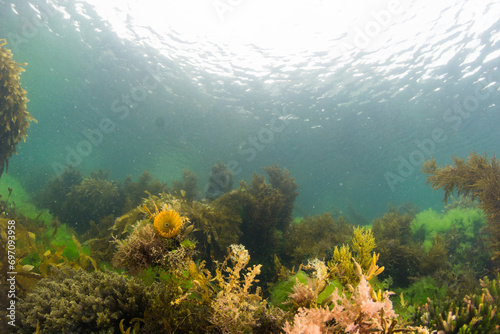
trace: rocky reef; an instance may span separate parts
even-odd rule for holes
[[[19,320],[16,329],[18,333],[48,332],[83,333],[369,333],[495,333],[500,325],[498,314],[498,279],[495,275],[490,227],[492,216],[481,202],[487,191],[477,193],[478,203],[463,200],[441,213],[429,209],[421,211],[411,205],[389,206],[388,211],[365,226],[353,226],[344,216],[327,213],[310,217],[292,217],[298,186],[289,172],[275,165],[264,169],[268,177],[255,174],[250,182],[240,181],[237,189],[222,188],[209,194],[219,195],[201,200],[195,181],[197,177],[187,170],[171,189],[145,172],[135,183],[130,177],[121,182],[109,180],[106,172],[98,171],[85,175],[71,167],[60,178],[49,183],[41,198],[54,200],[37,203],[50,205],[65,222],[53,217],[47,221],[38,219],[49,214],[42,212],[34,219],[23,216],[8,199],[0,199],[0,256],[7,256],[9,220],[15,220],[19,245],[23,250],[16,260]],[[70,224],[78,220],[71,215],[90,223],[84,234]],[[224,165],[218,164],[211,171],[225,173]],[[431,165],[426,171],[438,173]],[[2,303],[8,299],[5,295],[0,295]],[[84,203],[72,207],[79,199]]]

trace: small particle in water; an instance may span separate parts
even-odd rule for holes
[[[156,127],[161,128],[163,128],[164,127],[166,122],[164,118],[160,116],[156,118],[154,123]]]

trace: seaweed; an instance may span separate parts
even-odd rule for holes
[[[290,294],[288,295],[289,300],[283,304],[290,304],[294,307],[293,310],[296,310],[302,307],[313,308],[322,303],[327,296],[324,291],[332,293],[330,281],[331,274],[328,266],[321,260],[316,258],[308,260],[307,265],[300,265],[298,273],[301,273],[302,269],[313,272],[306,277],[306,282],[300,281],[300,276],[296,275],[295,283]]]
[[[479,202],[479,206],[484,212],[486,216],[488,230],[490,234],[490,242],[493,253],[493,259],[497,268],[500,266],[500,198],[498,194],[500,191],[500,166],[495,157],[489,159],[487,155],[482,156],[472,151],[466,161],[457,157],[452,158],[454,166],[438,167],[435,159],[431,159],[425,162],[422,169],[423,173],[428,174],[427,178],[427,182],[434,189],[443,189],[445,192],[443,201],[447,202],[455,192],[458,195],[469,196],[473,200],[477,199]]]
[[[97,222],[108,215],[119,212],[123,205],[118,188],[117,183],[106,180],[107,172],[100,170],[92,172],[88,177],[84,177],[82,173],[74,167],[70,166],[58,177],[51,179],[43,190],[35,197],[38,204],[46,208],[63,222],[74,228],[79,233],[83,233],[88,231],[91,221]]]
[[[90,221],[98,221],[108,215],[120,210],[119,193],[116,184],[106,180],[90,178],[84,178],[80,184],[72,186],[66,197],[64,215],[58,218],[74,227],[77,232],[82,233],[88,230],[90,226]]]
[[[250,259],[248,251],[241,245],[231,245],[228,250],[228,255],[223,262],[218,265],[214,279],[217,284],[217,292],[211,303],[211,314],[210,321],[215,325],[219,327],[223,333],[243,333],[256,332],[269,333],[270,328],[278,328],[282,325],[283,311],[265,307],[268,304],[262,299],[260,287],[257,287],[253,293],[252,289],[254,284],[259,281],[255,278],[260,272],[261,264],[246,268]]]
[[[292,223],[283,235],[283,241],[280,250],[280,256],[286,265],[290,267],[300,265],[304,259],[313,258],[328,258],[332,256],[335,246],[347,242],[352,232],[352,227],[343,216],[333,220],[332,214],[327,213],[311,217],[307,217],[296,223]]]
[[[427,276],[416,281],[406,288],[404,289],[399,288],[394,290],[399,297],[394,304],[399,308],[405,309],[407,312],[405,316],[413,317],[417,308],[427,303],[429,299],[434,300],[438,300],[447,297],[448,288],[447,284],[438,282],[437,280],[429,276]]]
[[[480,281],[482,287],[472,295],[458,298],[437,298],[429,301],[424,305],[418,308],[413,319],[416,324],[424,325],[441,333],[448,334],[462,333],[473,334],[498,333],[500,326],[500,315],[498,311],[500,307],[500,288],[498,276],[496,280],[490,280],[486,278]]]
[[[168,192],[168,188],[166,184],[162,182],[157,179],[153,179],[153,177],[148,171],[143,171],[142,175],[139,175],[136,182],[134,182],[131,176],[126,176],[124,180],[121,183],[119,189],[120,195],[124,203],[124,208],[123,206],[122,212],[126,212],[132,210],[135,206],[139,205],[146,196],[146,192],[157,195],[163,192]]]
[[[5,39],[0,39],[0,178],[4,171],[8,172],[8,162],[10,157],[17,152],[16,147],[20,141],[26,140],[28,127],[30,126],[30,122],[36,122],[36,119],[31,116],[26,107],[28,100],[26,96],[26,91],[20,86],[20,74],[25,70],[20,66],[25,66],[28,64],[21,64],[13,61],[11,51],[4,47],[7,43]]]
[[[285,333],[295,334],[304,333],[357,333],[361,334],[376,333],[390,334],[395,333],[429,333],[425,327],[412,327],[398,320],[398,315],[393,311],[392,303],[389,298],[393,293],[389,291],[375,291],[368,281],[358,263],[354,261],[355,272],[359,279],[356,288],[351,287],[349,295],[336,289],[325,299],[319,307],[314,303],[307,307],[302,306],[298,308],[298,312],[294,315],[293,325],[288,320],[283,328]],[[303,295],[300,291],[307,291],[307,289],[296,289],[290,297],[296,300]]]
[[[66,208],[65,204],[67,195],[70,191],[72,187],[78,185],[83,181],[84,177],[82,172],[71,165],[70,164],[58,177],[54,177],[48,181],[42,191],[35,196],[35,203],[42,207],[49,209],[52,214],[59,217],[65,217],[66,213],[65,212]]]
[[[449,270],[450,265],[458,269],[464,270],[466,267],[474,269],[476,278],[480,278],[492,270],[492,253],[487,241],[488,234],[485,228],[485,219],[483,211],[477,208],[464,208],[458,207],[446,211],[444,214],[440,214],[431,209],[420,212],[416,217],[412,223],[412,228],[414,232],[414,241],[422,242],[427,253],[426,260],[422,262],[422,274],[432,274],[438,270],[445,271]],[[436,249],[431,249],[433,241],[437,237],[442,238],[445,249],[442,248],[439,252],[442,258],[436,255]],[[436,262],[433,264],[429,261],[431,256]],[[433,266],[435,270],[429,270]],[[447,261],[443,261],[446,257]]]
[[[211,314],[210,299],[213,295],[213,291],[208,286],[211,275],[205,276],[206,272],[201,263],[198,267],[194,262],[191,262],[188,270],[185,275],[180,276],[167,272],[159,274],[155,273],[154,280],[148,287],[150,291],[148,300],[149,306],[141,320],[141,328],[139,333],[203,333],[218,332],[213,330],[214,325],[208,320]]]
[[[276,189],[267,184],[263,176],[254,174],[250,185],[243,181],[240,181],[240,185],[238,189],[230,192],[222,196],[216,200],[216,204],[228,207],[238,213],[241,218],[241,223],[240,228],[242,233],[239,242],[245,245],[251,254],[254,261],[261,264],[265,265],[266,270],[263,274],[265,281],[269,279],[271,274],[270,269],[273,262],[273,256],[278,250],[280,237],[280,233],[277,228],[280,223],[280,214],[284,207],[283,195]]]
[[[61,245],[52,244],[48,249],[45,249],[43,242],[37,246],[36,252],[38,253],[38,261],[35,265],[43,277],[48,277],[52,268],[61,268],[68,267],[76,270],[80,269],[90,271],[98,271],[99,269],[96,261],[92,257],[87,254],[87,250],[84,249],[76,237],[72,234],[71,238],[72,242],[68,242]],[[65,251],[69,248],[74,248],[77,253],[76,255],[72,254],[69,257],[65,255]]]
[[[372,229],[373,235],[378,245],[376,249],[380,254],[380,262],[384,265],[385,269],[384,273],[392,278],[395,284],[400,287],[409,285],[411,277],[417,276],[421,267],[421,263],[425,256],[423,247],[419,244],[413,241],[413,237],[411,225],[415,215],[414,210],[407,211],[405,208],[398,208],[390,206],[388,212],[381,217],[374,220]]]
[[[453,240],[453,242],[471,242],[480,235],[481,230],[485,223],[484,213],[479,209],[475,208],[461,208],[459,207],[448,210],[443,214],[438,213],[432,209],[423,210],[417,214],[411,225],[414,235],[414,240],[422,241],[427,251],[431,245],[431,240],[436,233],[445,234],[450,232],[455,229],[460,233],[462,240]],[[458,245],[455,245],[452,250],[458,249]]]
[[[215,201],[209,204],[196,201],[188,201],[185,197],[162,193],[157,196],[149,194],[149,197],[143,200],[143,204],[115,219],[114,224],[111,228],[113,231],[115,242],[121,248],[126,244],[130,254],[143,254],[141,262],[145,265],[138,266],[146,269],[149,265],[162,267],[163,265],[149,255],[152,248],[157,249],[164,257],[162,261],[169,259],[165,252],[173,251],[185,240],[188,234],[196,240],[197,252],[199,258],[209,261],[223,258],[227,247],[233,243],[238,242],[241,232],[239,228],[241,220],[238,214],[229,208],[220,205]],[[152,224],[146,222],[150,212],[156,212],[155,205],[158,206],[171,208],[189,220],[191,224],[184,224],[179,235],[175,237],[175,242],[161,239],[152,228]],[[96,239],[87,241],[92,244],[93,249],[110,249],[105,247],[111,239],[109,232],[98,235]],[[129,267],[137,267],[132,255],[126,257],[122,255],[117,257],[122,261],[133,261],[122,265]],[[138,251],[130,251],[132,246]],[[145,228],[146,223],[151,225]]]
[[[149,288],[136,278],[128,279],[116,273],[98,271],[90,273],[69,268],[59,270],[54,270],[51,276],[44,279],[18,304],[19,312],[24,315],[20,319],[18,333],[33,333],[39,325],[41,333],[96,333],[111,329],[118,328],[121,318],[129,321],[134,318],[142,317],[148,306],[148,300],[153,299]]]
[[[216,200],[209,204],[204,202],[190,201],[183,196],[177,196],[172,194],[162,193],[157,196],[149,194],[149,198],[144,200],[144,204],[148,210],[154,212],[154,202],[161,203],[173,207],[181,215],[187,217],[193,226],[192,236],[197,239],[197,250],[201,258],[206,260],[217,259],[223,259],[227,249],[230,245],[238,242],[242,232],[240,228],[242,220],[237,211]],[[123,234],[128,233],[128,227],[140,219],[143,219],[146,213],[143,206],[141,205],[122,216],[116,219],[114,229],[119,233],[118,238],[121,239]]]
[[[359,227],[354,229],[350,244],[343,244],[340,248],[336,246],[335,247],[332,260],[328,262],[328,265],[332,274],[336,275],[344,285],[353,285],[359,282],[359,277],[355,272],[355,263],[358,263],[361,269],[365,272],[370,274],[365,275],[368,280],[375,276],[379,275],[384,269],[384,267],[379,268],[376,263],[380,255],[371,252],[377,246],[371,230],[367,230],[363,227]],[[352,255],[351,248],[354,253]],[[370,268],[374,271],[370,272]]]
[[[233,186],[233,175],[231,169],[228,169],[222,161],[219,161],[211,167],[211,173],[209,178],[209,182],[206,189],[205,193],[205,197],[210,201],[212,201],[224,194],[232,190]]]
[[[448,244],[445,240],[443,235],[436,234],[432,240],[432,244],[430,249],[426,253],[424,258],[419,269],[419,274],[424,275],[431,275],[439,270],[446,271],[450,270],[451,266],[448,260],[449,256],[448,257],[449,253],[447,248]]]
[[[198,242],[198,249],[201,258],[208,260],[212,258],[219,259],[223,258],[227,248],[232,244],[238,243],[242,234],[241,227],[242,220],[237,211],[229,207],[222,205],[217,199],[209,204],[196,201],[189,202],[184,200],[181,206],[181,212],[189,218],[196,228],[192,234]]]
[[[115,267],[120,267],[125,268],[134,275],[148,268],[167,270],[171,272],[181,272],[186,270],[187,266],[192,260],[194,253],[194,246],[191,244],[182,243],[183,236],[179,236],[177,240],[163,238],[156,233],[152,224],[147,220],[143,220],[136,223],[132,232],[126,239],[122,240],[116,239],[117,249],[113,258],[113,263]]]
[[[31,232],[24,226],[20,222],[16,217],[8,216],[0,213],[0,257],[3,261],[0,261],[0,278],[1,282],[0,302],[3,305],[7,305],[5,302],[8,289],[7,286],[11,283],[6,279],[12,277],[9,272],[16,272],[15,281],[17,296],[21,296],[32,287],[33,287],[41,277],[36,273],[32,264],[26,263],[26,258],[32,253],[37,251],[36,238],[35,233]]]
[[[185,198],[189,201],[193,201],[197,199],[198,195],[198,185],[197,187],[198,177],[194,172],[190,170],[185,168],[182,174],[182,181],[177,180],[173,181],[172,186],[172,192],[178,196],[181,196]]]
[[[283,171],[275,165],[266,169],[271,184],[267,183],[264,176],[254,173],[250,184],[240,180],[239,188],[223,195],[214,201],[219,207],[224,206],[237,213],[241,218],[241,236],[239,242],[245,245],[251,254],[253,261],[264,265],[264,270],[262,274],[264,281],[269,281],[274,274],[271,270],[274,260],[274,254],[279,252],[280,241],[291,221],[291,215],[293,208],[293,202],[297,194],[295,190],[297,186],[294,180],[290,176],[288,171]]]
[[[279,213],[279,220],[276,228],[282,231],[286,230],[291,222],[294,204],[296,198],[299,194],[296,190],[299,188],[293,177],[291,177],[290,172],[285,169],[282,170],[276,163],[275,165],[263,168],[268,175],[269,182],[273,188],[279,191],[283,197],[283,207]]]

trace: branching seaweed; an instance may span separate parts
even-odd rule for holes
[[[433,189],[442,189],[445,191],[444,200],[446,203],[455,191],[458,195],[469,196],[473,199],[478,199],[480,208],[485,212],[487,221],[487,226],[491,236],[490,241],[493,252],[493,258],[496,262],[497,268],[500,264],[500,165],[494,157],[489,159],[487,155],[482,156],[472,151],[467,160],[455,157],[452,158],[454,166],[438,167],[435,159],[431,159],[425,162],[422,169],[423,173],[428,174],[427,181]]]

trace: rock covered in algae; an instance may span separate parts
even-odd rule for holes
[[[6,44],[6,39],[0,39],[0,176],[8,167],[8,161],[12,154],[16,153],[16,146],[21,140],[25,140],[30,121],[36,121],[29,113],[26,108],[27,99],[26,92],[20,85],[20,73],[25,70],[20,66],[27,65],[16,63],[12,58],[12,54],[10,50],[4,47]]]
[[[31,333],[35,332],[46,333],[103,333],[118,328],[122,318],[127,322],[134,318],[143,317],[144,313],[148,307],[148,301],[154,297],[142,281],[136,278],[128,279],[114,272],[102,272],[98,271],[90,273],[82,270],[76,271],[67,267],[62,270],[55,270],[52,276],[41,280],[34,290],[18,303],[18,313],[23,315],[19,323],[18,333]],[[40,329],[36,330],[37,323]]]

